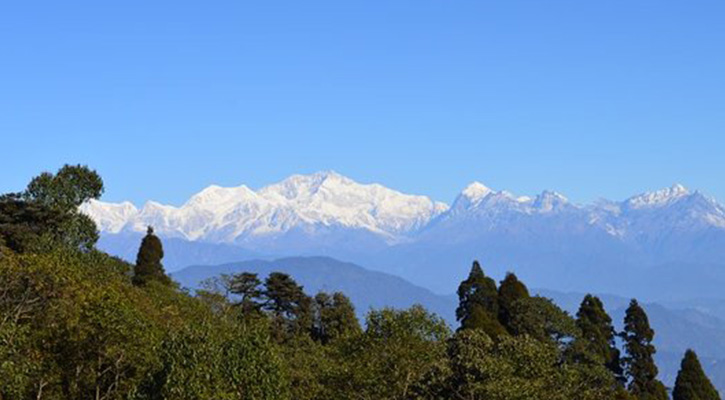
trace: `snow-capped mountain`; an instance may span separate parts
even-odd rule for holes
[[[445,204],[433,201],[427,197],[403,194],[376,184],[360,184],[334,172],[322,172],[310,175],[294,175],[280,182],[255,191],[245,186],[226,188],[212,185],[193,196],[179,208],[150,201],[139,210],[129,203],[115,204],[92,200],[80,209],[95,220],[102,232],[115,234],[123,231],[142,232],[150,224],[162,235],[196,241],[244,244],[258,238],[269,239],[295,231],[301,231],[313,234],[319,229],[358,230],[369,232],[392,244],[405,239],[448,208]]]
[[[256,190],[243,186],[229,188],[210,186],[192,197],[179,208],[149,201],[140,210],[129,203],[115,204],[93,201],[83,205],[81,210],[96,221],[102,233],[101,247],[123,250],[121,255],[132,258],[140,236],[149,224],[184,252],[168,259],[175,262],[166,266],[172,270],[217,258],[226,261],[241,259],[252,253],[274,256],[329,255],[400,275],[416,283],[441,292],[451,292],[474,258],[479,259],[493,272],[501,274],[512,268],[538,285],[563,290],[573,290],[583,286],[616,292],[622,285],[622,278],[660,264],[698,263],[708,275],[704,277],[714,284],[720,275],[725,286],[725,208],[712,198],[677,185],[663,190],[637,195],[623,201],[600,201],[594,204],[574,204],[558,192],[546,191],[534,196],[520,196],[475,182],[466,187],[449,206],[424,196],[404,194],[377,184],[361,184],[332,171],[307,175],[295,175],[275,184]]]

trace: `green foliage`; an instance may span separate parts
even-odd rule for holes
[[[479,263],[475,261],[470,272],[469,277],[460,284],[458,289],[459,305],[456,311],[456,317],[461,323],[460,329],[481,329],[490,336],[496,338],[506,333],[505,330],[498,320],[499,309],[498,298],[498,292],[495,281],[484,274]]]
[[[326,344],[339,338],[357,335],[362,331],[358,320],[355,314],[355,309],[350,299],[340,292],[335,292],[332,296],[323,292],[319,292],[315,297],[315,314],[312,333],[312,337],[323,344]]]
[[[442,319],[427,312],[422,306],[414,306],[406,310],[384,309],[370,312],[367,317],[366,329],[363,335],[351,338],[338,344],[344,363],[335,381],[343,384],[346,389],[339,398],[384,399],[405,399],[411,396],[414,387],[433,366],[445,357],[445,342],[450,336],[450,330]]]
[[[103,182],[100,176],[94,171],[85,166],[77,165],[64,165],[55,175],[50,173],[46,172],[32,179],[23,195],[26,200],[38,202],[51,208],[66,211],[74,209],[90,199],[96,199],[100,197],[104,190]]]
[[[578,362],[605,365],[615,376],[618,380],[623,381],[623,369],[621,364],[620,353],[616,346],[615,339],[616,335],[611,318],[606,312],[600,298],[587,294],[583,300],[577,313],[576,325],[582,332],[577,344],[578,350],[574,356]]]
[[[304,293],[302,286],[298,285],[288,274],[274,272],[265,279],[265,290],[263,291],[264,301],[262,308],[270,313],[272,317],[272,328],[273,336],[280,342],[287,340],[294,336],[304,332],[309,332],[312,328],[312,299]]]
[[[19,255],[4,253],[0,260],[0,337],[0,399],[53,399],[86,398],[113,399],[144,398],[269,399],[286,398],[287,389],[283,363],[266,327],[254,328],[238,325],[233,318],[216,314],[201,301],[155,281],[141,289],[129,284],[127,264],[99,252],[82,253],[77,251],[59,250],[47,253]],[[203,391],[193,391],[203,386]],[[171,375],[163,371],[175,371]]]
[[[653,358],[656,350],[652,342],[654,338],[654,330],[650,327],[647,315],[642,307],[638,304],[636,300],[632,300],[626,312],[622,337],[625,342],[625,348],[628,356],[624,358],[626,374],[629,379],[629,391],[640,400],[666,400],[668,397],[665,386],[656,378],[658,370]]]
[[[230,277],[228,288],[230,293],[240,297],[240,300],[234,304],[240,307],[244,315],[257,315],[261,309],[261,305],[259,301],[263,293],[260,287],[262,282],[258,278],[257,274],[244,272]]]
[[[136,263],[134,268],[133,283],[138,286],[142,286],[147,284],[151,281],[155,281],[167,285],[171,284],[171,279],[165,273],[161,261],[164,255],[162,243],[159,238],[155,235],[152,227],[148,227],[147,234],[143,239],[138,252]]]
[[[513,317],[513,305],[518,301],[529,298],[530,296],[528,289],[521,281],[519,281],[515,274],[509,272],[501,282],[498,291],[498,298],[499,310],[498,317],[500,322],[509,332],[513,333],[511,327],[511,320]]]
[[[542,400],[599,399],[613,399],[613,390],[605,385],[592,385],[593,381],[579,371],[560,363],[559,351],[549,343],[539,341],[527,335],[515,337],[505,336],[494,342],[482,330],[461,330],[450,342],[448,350],[448,361],[428,376],[429,382],[417,391],[418,398],[425,399],[455,398],[460,399],[503,400],[533,399]]]
[[[512,303],[510,307],[511,314],[510,323],[510,330],[516,336],[527,335],[542,342],[546,342],[561,348],[569,344],[580,333],[574,321],[569,314],[561,309],[549,299],[537,296],[523,298]]]
[[[256,274],[223,275],[207,282],[194,296],[178,289],[163,271],[163,245],[151,228],[144,237],[134,266],[92,248],[98,233],[89,218],[78,213],[78,205],[103,193],[102,180],[85,166],[65,166],[56,175],[45,173],[32,180],[24,193],[1,196],[0,202],[0,400],[54,399],[245,399],[335,400],[339,399],[600,400],[667,400],[666,388],[656,378],[654,335],[643,309],[633,300],[627,312],[622,337],[628,354],[624,359],[630,392],[624,389],[612,322],[597,297],[586,296],[575,320],[548,299],[530,295],[525,285],[509,273],[498,288],[475,261],[467,279],[458,287],[459,306],[455,313],[462,326],[454,336],[443,320],[417,305],[406,310],[385,309],[369,311],[363,331],[351,302],[343,293],[319,293],[312,299],[288,274],[272,273],[262,282]],[[675,400],[713,400],[719,398],[692,351],[686,352],[674,392]]]
[[[681,363],[681,367],[676,379],[675,386],[672,394],[674,400],[720,400],[720,396],[704,372],[695,351],[687,350]]]
[[[103,183],[99,175],[85,166],[75,166],[65,165],[55,174],[46,172],[34,178],[23,193],[0,195],[0,235],[7,246],[17,252],[42,252],[60,246],[87,251],[91,250],[98,239],[98,233],[94,222],[87,216],[78,212],[78,207],[86,201],[99,198],[103,192]]]

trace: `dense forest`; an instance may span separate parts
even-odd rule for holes
[[[150,226],[140,245],[135,265],[94,249],[99,236],[94,221],[77,211],[81,204],[104,193],[101,176],[84,166],[66,166],[54,173],[43,173],[32,180],[24,191],[0,196],[0,399],[396,399],[567,400],[571,399],[696,400],[720,399],[692,350],[685,353],[676,383],[670,391],[656,377],[654,333],[643,308],[634,299],[627,310],[622,333],[615,330],[601,300],[587,294],[575,316],[569,315],[548,299],[530,295],[526,285],[511,272],[499,283],[487,276],[476,261],[458,288],[457,327],[451,328],[440,318],[421,307],[371,310],[361,324],[351,303],[344,293],[308,293],[288,274],[273,273],[265,277],[250,273],[221,276],[205,282],[204,289],[189,293],[167,277],[163,267],[163,244]]]

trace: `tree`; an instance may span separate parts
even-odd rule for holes
[[[256,315],[260,312],[261,306],[260,299],[262,295],[261,285],[262,283],[257,274],[246,272],[234,275],[230,278],[229,287],[229,292],[240,297],[240,299],[234,304],[240,308],[243,316]]]
[[[340,292],[336,292],[331,296],[324,292],[319,292],[315,297],[315,320],[312,335],[314,339],[326,344],[335,339],[342,337],[358,334],[361,332],[360,324],[355,314],[355,310],[353,305],[349,298]]]
[[[283,341],[291,336],[305,331],[309,332],[312,325],[312,317],[311,312],[312,300],[304,292],[302,286],[298,285],[288,274],[277,272],[273,272],[265,279],[265,287],[263,294],[265,301],[262,308],[272,314],[272,325],[274,337],[279,341]]]
[[[512,307],[515,302],[530,297],[528,289],[513,273],[509,272],[501,282],[498,291],[498,298],[499,310],[498,317],[501,324],[511,333],[510,324],[512,316]]]
[[[146,235],[143,239],[137,255],[136,264],[134,268],[134,275],[132,280],[135,285],[141,286],[145,285],[151,281],[156,281],[169,286],[171,282],[170,278],[165,273],[161,261],[164,256],[163,247],[161,241],[154,233],[153,228],[149,226]]]
[[[447,361],[427,374],[425,384],[416,386],[417,399],[441,399],[546,400],[610,400],[616,398],[611,385],[593,385],[589,375],[582,375],[579,371],[561,363],[559,350],[550,343],[540,341],[528,335],[516,336],[504,336],[495,342],[481,330],[474,329],[459,331],[448,343],[448,354]]]
[[[46,252],[56,246],[60,245],[89,252],[98,240],[98,234],[95,223],[86,215],[79,212],[78,207],[89,200],[99,198],[103,192],[103,181],[97,173],[85,166],[64,165],[56,174],[46,172],[32,179],[23,193],[12,193],[0,196],[0,235],[9,247],[17,252]]]
[[[347,393],[343,393],[333,398],[382,399],[409,399],[416,384],[434,365],[445,358],[445,343],[450,336],[450,331],[446,323],[439,317],[426,311],[422,306],[416,305],[408,309],[398,310],[387,308],[369,312],[366,319],[366,329],[364,333],[336,343],[342,349],[344,364],[338,367],[336,373],[342,375],[334,380],[348,389]]]
[[[511,306],[510,332],[517,336],[527,335],[537,340],[554,345],[562,350],[579,333],[574,320],[569,314],[560,308],[550,299],[538,296],[534,296],[514,301]]]
[[[656,379],[658,370],[653,358],[656,351],[655,347],[652,343],[654,338],[654,330],[650,327],[647,315],[642,307],[633,299],[626,311],[622,336],[627,354],[624,360],[626,375],[630,379],[629,388],[630,392],[640,400],[667,400],[668,396],[664,384]]]
[[[458,289],[459,305],[456,311],[457,320],[461,322],[460,330],[469,329],[482,329],[490,336],[495,338],[505,333],[505,329],[498,321],[498,314],[499,310],[498,299],[498,293],[495,281],[484,274],[478,262],[474,261],[468,278],[461,283]]]
[[[576,325],[580,329],[581,333],[578,345],[581,350],[575,356],[577,362],[604,364],[615,376],[619,381],[623,381],[623,369],[621,364],[620,353],[616,346],[615,339],[616,333],[612,323],[611,317],[607,314],[601,301],[598,297],[588,294],[584,298],[577,313]]]
[[[673,400],[719,400],[721,399],[717,391],[704,372],[696,354],[693,350],[688,349],[685,354],[681,363],[681,367],[676,379],[675,386],[673,392]]]

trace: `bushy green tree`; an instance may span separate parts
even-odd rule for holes
[[[482,329],[490,336],[496,338],[505,333],[505,329],[498,321],[499,306],[498,301],[498,291],[494,280],[485,276],[478,262],[474,261],[468,278],[461,283],[458,289],[459,305],[456,311],[457,320],[461,323],[460,329]]]
[[[342,362],[336,372],[334,382],[345,390],[336,398],[385,399],[407,399],[413,396],[414,387],[433,366],[445,357],[445,342],[450,336],[450,330],[441,318],[428,312],[422,306],[414,306],[405,310],[386,309],[372,311],[367,315],[365,332],[361,335],[350,338],[337,344]]]
[[[523,298],[512,303],[510,307],[510,318],[509,322],[510,330],[515,336],[527,335],[537,340],[549,343],[561,349],[568,345],[577,337],[579,333],[574,320],[569,314],[557,306],[552,300],[538,296]]]
[[[650,326],[645,310],[633,299],[626,311],[622,336],[627,354],[624,361],[626,375],[629,379],[629,391],[640,400],[667,400],[668,396],[665,386],[657,378],[658,370],[653,358],[656,351],[653,341],[655,332]]]
[[[498,315],[500,323],[511,333],[511,329],[510,325],[513,314],[513,307],[515,302],[529,298],[530,296],[529,292],[526,286],[519,280],[515,274],[509,272],[501,282],[498,289],[498,299],[499,311]]]
[[[164,256],[163,247],[160,239],[154,233],[153,228],[149,226],[146,235],[143,239],[138,252],[136,263],[134,268],[133,283],[139,286],[145,285],[151,281],[156,281],[166,285],[171,284],[171,280],[165,273],[161,262]]]
[[[426,384],[415,388],[418,399],[444,399],[519,400],[535,399],[540,400],[610,400],[616,397],[610,385],[595,385],[591,375],[584,375],[578,370],[561,363],[559,350],[551,344],[537,340],[527,335],[519,336],[505,336],[494,342],[481,330],[460,330],[449,343],[447,362],[439,366],[428,374]],[[607,380],[606,375],[600,379]]]
[[[582,332],[577,344],[578,350],[574,356],[577,362],[603,364],[610,370],[619,381],[624,380],[620,354],[615,342],[616,333],[610,316],[606,312],[603,304],[598,297],[588,294],[584,298],[577,313],[576,325]]]
[[[7,246],[17,252],[31,252],[50,251],[53,247],[61,246],[88,251],[92,249],[99,237],[95,223],[87,216],[79,212],[78,207],[86,201],[99,198],[103,192],[103,181],[97,173],[85,166],[64,165],[56,174],[46,172],[32,179],[24,192],[7,194],[0,197],[0,235]]]
[[[263,309],[271,314],[273,334],[278,341],[284,341],[295,335],[303,333],[309,333],[312,328],[312,299],[304,293],[303,287],[297,284],[295,280],[285,273],[273,272],[265,279],[263,294],[264,298]]]
[[[672,394],[674,400],[720,400],[721,398],[719,394],[706,375],[695,352],[688,349],[685,354],[681,363],[681,367],[676,379],[675,386]]]
[[[324,292],[319,292],[315,297],[315,318],[313,326],[312,337],[321,343],[326,344],[338,338],[359,334],[361,330],[359,322],[355,314],[355,309],[349,298],[340,292],[336,292],[331,296]]]

